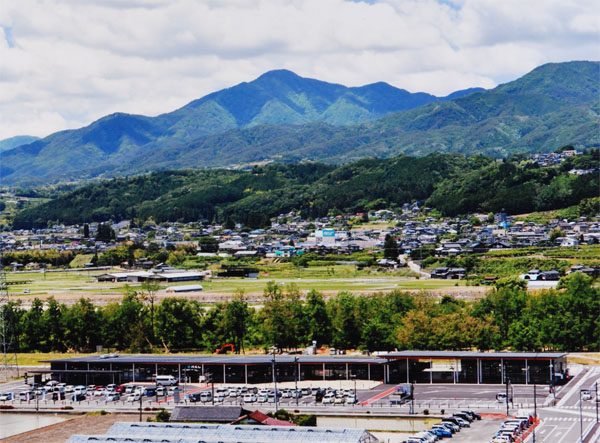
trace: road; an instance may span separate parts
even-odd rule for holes
[[[581,441],[581,435],[587,436],[596,424],[596,414],[597,408],[594,400],[580,401],[580,389],[594,389],[596,383],[600,384],[600,369],[597,365],[585,368],[567,385],[561,388],[557,394],[557,400],[555,405],[538,409],[538,415],[542,421],[535,431],[535,442],[572,443]],[[587,441],[600,441],[600,431],[596,429]],[[532,443],[534,438],[532,434],[525,443]]]
[[[421,276],[426,278],[430,278],[431,276],[429,273],[422,271],[420,265],[416,263],[409,259],[406,259],[406,262],[410,270],[420,275]]]

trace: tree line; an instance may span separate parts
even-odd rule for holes
[[[505,212],[513,214],[541,210],[557,209],[579,204],[582,199],[597,197],[598,174],[570,175],[562,166],[542,167],[532,163],[522,163],[517,159],[497,163],[491,158],[480,156],[467,157],[459,154],[431,154],[424,157],[399,156],[387,159],[365,159],[338,167],[310,162],[256,166],[249,171],[210,170],[162,171],[130,178],[117,178],[99,183],[88,184],[35,207],[23,209],[13,219],[13,229],[46,227],[49,221],[59,221],[68,225],[111,220],[137,220],[139,225],[150,218],[157,222],[186,222],[203,220],[231,225],[237,222],[249,227],[264,227],[269,225],[272,218],[291,211],[299,212],[303,218],[310,219],[343,213],[366,212],[381,209],[399,209],[405,203],[420,201],[448,216],[477,212]],[[575,160],[569,160],[569,166],[598,167],[600,161],[597,149],[590,149]],[[588,208],[593,211],[598,202]]]
[[[121,301],[99,307],[83,297],[70,307],[51,298],[44,302],[35,298],[28,310],[18,301],[13,301],[3,307],[5,315],[11,325],[9,341],[18,352],[63,352],[67,351],[94,352],[97,345],[120,351],[139,352],[214,351],[225,343],[232,343],[237,353],[249,348],[295,349],[313,343],[343,349],[359,349],[367,351],[388,351],[396,349],[435,350],[488,350],[541,351],[548,350],[563,351],[600,351],[600,289],[593,286],[591,278],[581,273],[574,273],[562,280],[557,288],[528,293],[523,281],[509,279],[501,281],[480,300],[469,302],[448,295],[438,298],[425,293],[415,294],[399,291],[362,295],[340,292],[326,300],[322,293],[312,290],[304,297],[294,285],[282,286],[271,281],[266,285],[261,309],[250,306],[241,292],[229,300],[206,309],[196,300],[172,297],[157,299],[155,289],[148,287],[141,291],[128,290]]]

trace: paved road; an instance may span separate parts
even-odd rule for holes
[[[587,435],[596,423],[596,406],[594,400],[580,401],[579,393],[581,389],[593,388],[596,382],[600,383],[600,367],[586,367],[572,380],[557,393],[556,405],[538,409],[538,414],[541,420],[540,424],[536,429],[536,442],[555,443],[574,443],[580,441],[581,434]],[[586,441],[600,441],[600,434],[597,437]],[[529,443],[533,442],[533,434],[525,442]]]

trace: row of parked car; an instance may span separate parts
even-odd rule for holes
[[[464,410],[454,414],[449,417],[444,417],[441,422],[433,425],[430,430],[424,431],[409,437],[402,443],[430,443],[447,437],[451,437],[457,432],[466,427],[470,427],[470,423],[476,420],[481,420],[481,416],[473,411]]]
[[[46,400],[71,400],[80,401],[88,399],[91,397],[107,401],[117,401],[124,398],[128,401],[139,401],[141,397],[163,396],[172,395],[181,389],[177,386],[161,386],[163,385],[145,387],[143,386],[109,384],[105,386],[101,385],[69,385],[52,380],[41,386],[34,386],[30,389],[22,391],[15,395],[13,392],[4,393],[0,393],[0,401],[8,401],[18,399],[22,401],[28,401],[42,398]]]
[[[532,414],[519,412],[516,417],[504,421],[499,430],[494,435],[489,443],[514,443],[524,432],[528,428],[534,423],[534,418]]]
[[[341,389],[337,390],[332,388],[323,389],[318,387],[309,387],[294,389],[283,389],[275,391],[274,389],[251,387],[242,386],[244,387],[218,387],[214,395],[214,401],[220,403],[226,400],[235,401],[241,400],[245,403],[261,403],[274,402],[276,394],[278,399],[298,399],[313,396],[316,402],[321,402],[324,404],[355,404],[357,400],[354,390],[349,389]],[[213,395],[212,391],[204,390],[205,391],[190,394],[188,398],[190,402],[201,402],[205,403],[213,401]]]

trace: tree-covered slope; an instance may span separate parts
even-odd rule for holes
[[[90,178],[101,175],[113,175],[124,164],[136,164],[141,157],[147,159],[148,153],[152,152],[149,169],[158,169],[166,167],[161,159],[163,153],[200,137],[236,129],[268,124],[301,124],[320,121],[335,125],[346,125],[370,121],[392,112],[410,109],[436,101],[446,100],[424,93],[412,93],[381,83],[352,88],[301,77],[289,71],[279,70],[266,73],[255,80],[210,94],[175,111],[154,117],[117,113],[104,117],[84,128],[55,133],[45,138],[3,153],[0,180],[4,183],[24,182],[37,183],[59,180],[71,180]],[[478,89],[455,92],[452,98],[472,93]],[[211,158],[202,166],[211,166],[216,158]],[[139,170],[134,167],[125,173]],[[185,163],[181,160],[177,167]]]
[[[22,145],[31,143],[37,140],[39,137],[31,136],[15,136],[6,139],[0,140],[0,152],[12,149]]]
[[[559,167],[540,168],[532,164],[521,165],[511,161],[497,163],[492,158],[479,156],[468,157],[458,154],[431,154],[424,157],[400,156],[388,159],[367,159],[337,167],[318,163],[272,164],[255,167],[248,171],[222,170],[188,170],[155,172],[130,178],[119,178],[84,186],[43,204],[23,211],[16,216],[13,224],[15,228],[45,227],[49,221],[59,221],[68,224],[137,218],[144,220],[151,217],[156,221],[232,221],[255,227],[268,226],[271,218],[290,211],[299,211],[305,217],[319,217],[338,212],[349,213],[385,208],[394,208],[411,201],[420,200],[448,215],[464,214],[477,211],[505,211],[511,213],[553,209],[578,204],[581,199],[598,196],[598,174],[575,176],[565,171],[574,164],[566,163]],[[592,150],[575,161],[596,167],[600,162],[597,150]]]
[[[232,166],[258,162],[311,160],[340,164],[366,157],[391,157],[399,154],[422,155],[435,152],[453,152],[504,157],[517,152],[550,152],[568,143],[580,148],[600,146],[598,124],[600,113],[599,92],[600,62],[569,62],[541,66],[520,78],[488,91],[466,91],[441,99],[425,94],[411,94],[382,83],[353,88],[302,78],[288,71],[275,71],[265,74],[254,81],[211,94],[176,111],[153,118],[120,114],[109,116],[79,130],[58,133],[39,141],[3,153],[0,175],[1,183],[28,183],[122,175],[171,168]]]

